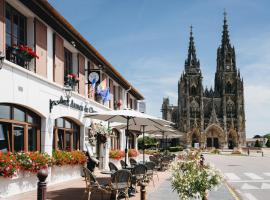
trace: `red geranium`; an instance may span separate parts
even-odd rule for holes
[[[111,150],[110,150],[109,154],[109,158],[110,158],[114,159],[119,160],[125,156],[125,152],[121,150],[117,149],[113,149]]]
[[[139,155],[139,151],[138,151],[135,149],[129,149],[128,152],[128,156],[131,157],[137,157]]]

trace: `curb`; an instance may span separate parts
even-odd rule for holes
[[[239,193],[226,181],[224,181],[224,183],[233,197],[235,200],[242,200],[242,199]]]

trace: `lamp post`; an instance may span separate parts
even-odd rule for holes
[[[69,102],[70,97],[71,99],[72,93],[72,87],[70,86],[66,86],[63,88],[65,96],[66,97],[68,102]]]

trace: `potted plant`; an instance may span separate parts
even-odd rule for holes
[[[180,199],[184,200],[193,199],[193,198],[198,199],[207,200],[207,192],[222,182],[223,178],[220,171],[209,165],[201,165],[199,161],[198,156],[194,158],[193,153],[188,153],[191,155],[182,155],[178,161],[172,167],[172,179],[171,181],[173,190],[177,192],[180,198]]]
[[[129,157],[133,157],[133,158],[138,156],[139,155],[139,151],[138,151],[135,149],[129,149],[128,151],[128,155]]]
[[[79,80],[76,74],[71,73],[71,74],[66,75],[64,81],[65,81],[65,85],[68,86],[70,86],[72,89],[79,81]]]

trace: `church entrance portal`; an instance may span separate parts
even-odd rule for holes
[[[210,126],[206,129],[205,135],[206,139],[206,147],[211,148],[222,148],[224,146],[225,140],[225,136],[222,130],[218,125],[214,124]]]

